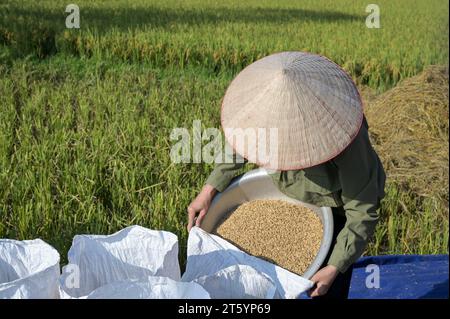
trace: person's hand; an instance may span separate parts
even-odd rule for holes
[[[187,209],[188,213],[188,223],[187,228],[189,232],[194,225],[194,220],[196,226],[200,226],[200,224],[207,212],[209,208],[211,202],[216,192],[217,192],[215,188],[210,185],[206,184],[201,191],[197,196],[190,204]],[[196,215],[198,217],[195,219]]]
[[[339,271],[334,265],[328,265],[318,271],[310,280],[314,282],[314,286],[310,289],[308,293],[310,297],[316,297],[321,296],[326,294],[337,276]]]

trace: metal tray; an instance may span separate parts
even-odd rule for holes
[[[301,202],[282,193],[275,185],[265,169],[256,169],[235,178],[225,190],[215,196],[207,213],[200,226],[204,230],[208,232],[213,232],[225,215],[235,210],[237,207],[245,202],[257,199],[278,199],[283,200],[304,206],[311,209],[318,214],[321,219],[323,227],[323,236],[319,252],[311,265],[302,276],[309,279],[317,272],[324,261],[331,246],[333,233],[333,218],[331,209],[328,207],[319,207]]]

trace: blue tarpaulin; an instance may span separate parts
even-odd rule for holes
[[[370,256],[361,258],[355,263],[352,278],[349,298],[378,299],[412,299],[435,298],[449,298],[449,255],[387,255],[385,256]]]

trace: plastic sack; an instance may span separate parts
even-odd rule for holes
[[[232,299],[237,297],[244,299],[252,299],[256,298],[263,299],[279,299],[280,296],[274,283],[268,276],[247,265],[235,265],[220,270],[212,275],[206,275],[193,280],[210,292],[211,299]]]
[[[150,276],[157,276],[168,277],[176,281],[180,280],[180,271],[178,259],[178,237],[171,232],[150,230],[140,226],[131,226],[111,235],[78,235],[74,237],[72,245],[68,253],[69,264],[64,267],[60,278],[61,294],[63,298],[72,297],[76,298],[86,296],[98,288],[115,282],[127,280],[145,280]]]
[[[187,283],[182,282],[178,282],[166,277],[148,277],[146,281],[125,281],[112,283],[101,287],[95,290],[87,296],[87,299],[210,299],[208,292],[199,285],[191,282]]]
[[[39,299],[49,299],[59,298],[58,285],[58,280],[60,273],[59,263],[60,257],[57,251],[52,247],[40,239],[20,241],[7,239],[0,239],[0,299],[22,298]]]
[[[203,286],[213,298],[224,294],[229,298],[257,298],[263,296],[269,297],[296,298],[302,293],[314,286],[312,282],[304,278],[271,263],[250,255],[242,251],[235,246],[220,237],[210,234],[197,227],[193,227],[189,234],[188,243],[186,272],[183,274],[182,281],[188,282],[191,281],[197,282]],[[276,288],[276,292],[271,295],[267,279],[270,279]],[[230,285],[226,286],[227,292],[221,292],[219,288],[224,290],[225,278],[232,278]],[[228,268],[239,264],[242,267],[234,268]],[[210,284],[218,280],[220,284],[216,285]],[[253,274],[252,277],[246,276],[249,271]],[[247,269],[243,273],[242,269]]]

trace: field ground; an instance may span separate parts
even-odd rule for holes
[[[395,86],[399,81],[417,74],[430,64],[448,64],[448,3],[444,1],[380,1],[382,29],[365,28],[365,3],[361,1],[305,1],[292,4],[287,1],[252,1],[241,4],[236,1],[184,1],[182,5],[172,1],[138,1],[111,1],[92,4],[88,1],[77,1],[81,14],[81,30],[65,30],[65,3],[61,1],[26,2],[20,6],[11,1],[2,1],[0,8],[0,238],[29,239],[39,237],[50,243],[65,257],[74,234],[89,233],[107,234],[132,224],[171,231],[180,237],[182,261],[186,243],[186,207],[199,190],[212,167],[204,164],[173,164],[170,160],[170,133],[173,127],[192,127],[192,120],[201,119],[203,127],[219,127],[219,104],[228,83],[245,65],[272,52],[288,50],[303,50],[325,55],[342,65],[353,77],[362,91],[372,98]],[[382,219],[366,253],[371,254],[417,253],[422,254],[448,253],[448,203],[432,196],[424,196],[390,179],[382,209]]]

